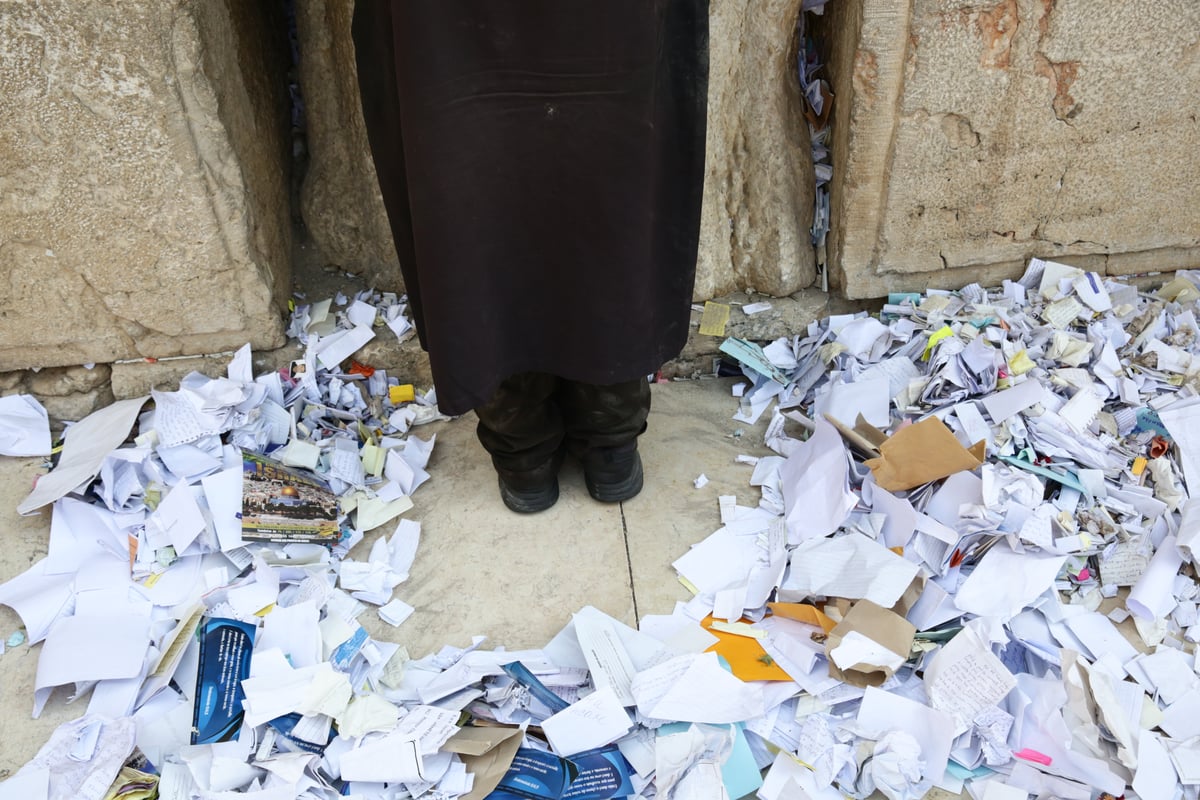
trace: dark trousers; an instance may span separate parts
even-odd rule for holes
[[[554,459],[564,448],[580,459],[590,453],[634,444],[645,428],[651,400],[650,387],[645,378],[604,386],[571,381],[544,373],[522,373],[506,379],[487,403],[475,409],[479,419],[477,436],[498,469],[525,472],[542,466]]]

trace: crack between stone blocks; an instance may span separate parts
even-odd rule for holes
[[[628,529],[624,509],[624,503],[618,504],[621,520],[621,525],[626,557],[627,569],[634,614],[634,629],[638,627],[640,616],[636,595],[636,590],[633,573],[631,553],[629,543]]]

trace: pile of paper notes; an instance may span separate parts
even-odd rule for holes
[[[422,659],[368,635],[357,619],[369,603],[398,624],[411,611],[391,595],[407,575],[419,541],[419,524],[404,519],[360,561],[347,556],[364,530],[395,520],[422,479],[430,445],[407,431],[437,413],[434,402],[359,364],[343,371],[356,343],[382,322],[405,334],[396,299],[361,297],[345,310],[298,308],[292,331],[307,341],[302,367],[252,379],[247,350],[237,354],[226,379],[186,378],[178,391],[115,404],[70,428],[57,467],[40,480],[23,511],[54,503],[49,555],[0,589],[40,647],[37,702],[65,683],[91,694],[86,715],[59,728],[37,758],[0,786],[0,796],[104,798],[112,786],[136,793],[155,780],[161,798],[517,798],[763,798],[919,798],[935,787],[985,800],[1197,797],[1200,790],[1200,683],[1194,550],[1200,514],[1189,488],[1200,488],[1198,273],[1180,273],[1154,294],[1060,264],[1035,260],[1020,282],[892,296],[880,314],[829,318],[766,346],[730,339],[721,348],[744,367],[737,418],[750,424],[773,407],[765,439],[777,456],[743,457],[762,498],[754,508],[721,498],[721,527],[673,563],[694,599],[631,628],[593,608],[582,609],[544,648],[524,651],[445,648]],[[45,445],[30,423],[45,419],[25,400],[0,407],[0,441],[25,454]]]

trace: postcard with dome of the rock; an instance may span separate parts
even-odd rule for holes
[[[310,542],[332,546],[339,540],[338,499],[325,484],[314,476],[254,453],[243,452],[242,532],[244,540],[280,542]]]

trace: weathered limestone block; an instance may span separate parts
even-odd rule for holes
[[[1200,179],[1200,135],[1193,98],[1200,96],[1200,4],[1182,0],[839,0],[829,4],[829,33],[834,37],[832,73],[839,103],[835,108],[832,256],[841,288],[851,297],[879,296],[890,290],[996,281],[1019,273],[1030,256],[1049,257],[1115,273],[1196,265],[1200,254],[1200,210],[1194,190]]]
[[[311,156],[301,192],[301,212],[306,228],[327,259],[346,270],[363,276],[372,287],[387,291],[403,291],[403,281],[370,150],[360,104],[354,48],[350,30],[355,0],[297,0],[295,7],[300,56],[299,70],[306,111],[308,146]]]
[[[286,297],[289,275],[289,236],[285,173],[285,63],[272,64],[267,4],[243,4],[225,0],[182,0],[115,4],[48,1],[0,3],[0,370],[112,361],[119,358],[224,350],[249,341],[263,347],[283,342],[278,303]]]
[[[21,393],[25,381],[27,376],[27,372],[19,370],[0,373],[0,396]]]
[[[794,72],[795,32],[801,0],[711,1],[709,121],[705,193],[695,295],[699,300],[746,287],[780,297],[812,284],[816,275],[808,230],[811,222],[813,181],[808,132],[802,116],[802,99]],[[297,18],[301,57],[301,78],[307,108],[310,166],[302,194],[302,214],[311,235],[328,259],[382,289],[399,289],[401,279],[362,121],[350,28],[353,0],[297,0]]]
[[[86,391],[62,396],[38,397],[50,418],[52,428],[57,429],[63,427],[60,423],[79,421],[97,410],[111,405],[115,399],[111,387],[105,384]]]
[[[26,382],[29,391],[40,398],[51,397],[66,397],[71,395],[89,392],[108,384],[111,377],[111,368],[107,365],[96,365],[91,368],[84,366],[45,369],[29,373]]]
[[[36,370],[22,370],[0,373],[0,396],[14,394],[30,394],[36,397],[49,414],[53,427],[60,428],[63,421],[78,421],[92,412],[113,402],[114,396],[109,383],[111,371],[109,366],[101,364],[89,368],[83,365],[60,368],[51,368]]]
[[[815,277],[815,260],[809,234],[812,218],[814,181],[808,129],[803,117],[803,102],[795,69],[795,35],[801,0],[713,0],[710,7],[710,62],[706,176],[699,257],[694,298],[703,299],[745,288],[774,296],[788,295],[813,283]]]

